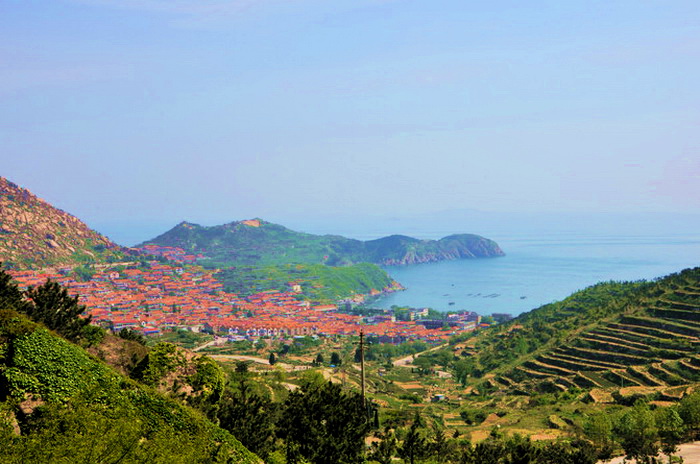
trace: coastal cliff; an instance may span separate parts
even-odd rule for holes
[[[497,243],[491,240],[474,234],[460,234],[448,236],[436,241],[432,240],[419,240],[403,236],[392,236],[365,243],[368,248],[375,248],[372,258],[374,262],[385,265],[405,265],[470,258],[480,258],[497,257],[505,255]],[[391,240],[397,243],[390,244]]]

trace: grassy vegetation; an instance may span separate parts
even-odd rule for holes
[[[10,309],[0,312],[0,392],[2,396],[0,407],[5,419],[0,429],[0,443],[3,447],[3,462],[90,462],[92,456],[101,456],[101,462],[111,462],[121,457],[121,462],[230,462],[252,463],[260,461],[230,434],[207,420],[203,415],[120,374],[89,355],[81,348],[61,338]],[[13,431],[13,422],[20,429],[20,436]]]
[[[178,247],[192,253],[201,253],[220,266],[243,265],[263,266],[287,264],[324,264],[332,266],[341,266],[363,262],[382,264],[408,263],[465,257],[478,257],[499,256],[503,254],[495,242],[476,235],[453,235],[437,241],[423,240],[397,235],[365,242],[334,235],[316,235],[292,231],[282,226],[260,220],[257,227],[240,222],[211,227],[203,227],[195,224],[183,223],[146,243]]]
[[[192,349],[214,339],[214,336],[209,334],[193,332],[186,329],[178,329],[180,330],[164,331],[159,337],[151,337],[147,338],[147,344],[151,346],[161,342],[172,343],[187,349]]]
[[[387,273],[374,264],[363,263],[344,267],[335,267],[318,264],[289,264],[263,267],[245,266],[225,269],[215,275],[225,286],[225,290],[244,295],[248,295],[260,291],[269,290],[290,291],[289,282],[296,282],[303,288],[299,298],[316,302],[332,302],[358,294],[368,294],[373,290],[379,291],[392,285],[392,280]]]

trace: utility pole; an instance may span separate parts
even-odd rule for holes
[[[363,407],[366,409],[366,401],[365,380],[364,357],[364,334],[362,328],[360,331],[360,340],[359,345],[360,355],[361,377],[361,394]]]

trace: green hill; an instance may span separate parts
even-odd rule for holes
[[[700,268],[693,268],[650,282],[602,283],[576,293],[562,301],[544,306],[524,314],[510,322],[486,331],[475,340],[469,371],[474,376],[488,378],[483,387],[494,390],[528,392],[565,391],[571,389],[603,388],[624,396],[628,387],[648,388],[656,397],[673,398],[683,391],[681,387],[700,381]]]
[[[231,291],[240,295],[247,295],[267,290],[276,290],[285,291],[289,289],[289,282],[298,283],[302,289],[301,296],[305,299],[321,303],[330,303],[359,294],[369,294],[373,291],[381,291],[387,289],[395,290],[402,288],[398,283],[394,282],[386,272],[377,266],[369,263],[360,263],[350,266],[336,267],[317,264],[294,264],[256,267],[246,266],[224,269],[216,274],[216,278],[223,282],[227,291]]]
[[[0,310],[0,445],[3,450],[2,463],[50,462],[55,463],[93,462],[146,462],[207,463],[216,462],[257,463],[261,461],[246,449],[229,433],[207,420],[203,414],[161,394],[151,388],[123,376],[82,349],[12,310]]]
[[[324,264],[335,266],[364,262],[386,265],[411,264],[465,258],[476,258],[502,256],[503,252],[494,241],[479,236],[467,234],[449,236],[439,240],[421,240],[405,236],[395,235],[369,241],[362,241],[335,235],[316,235],[293,231],[282,226],[257,219],[209,227],[183,222],[167,232],[140,245],[154,244],[181,248],[190,253],[201,254],[220,265],[271,265],[296,263],[311,264]]]

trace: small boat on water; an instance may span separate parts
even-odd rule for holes
[[[449,302],[448,305],[453,306],[451,305],[455,305],[455,302]]]

